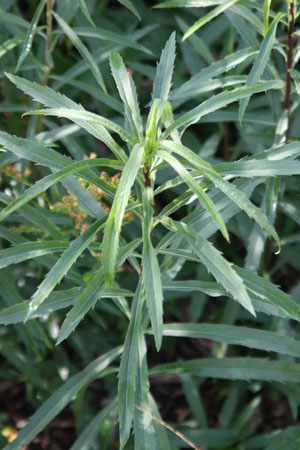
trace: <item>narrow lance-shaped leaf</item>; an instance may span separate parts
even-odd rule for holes
[[[220,4],[222,4],[224,0],[166,0],[168,1],[161,2],[154,6],[154,8],[166,8],[185,7],[205,7],[212,6]]]
[[[273,47],[276,33],[277,27],[279,20],[283,17],[284,13],[278,13],[271,24],[265,37],[263,41],[253,66],[249,74],[246,82],[246,86],[252,86],[256,84],[259,80],[265,69],[269,61],[270,54]],[[250,99],[251,93],[250,95],[242,99],[240,103],[239,114],[239,119],[242,123],[243,116]]]
[[[229,55],[218,61],[216,61],[201,70],[197,74],[193,76],[186,82],[182,84],[179,88],[172,91],[168,97],[172,100],[181,99],[185,99],[186,95],[190,98],[192,97],[192,92],[197,90],[198,86],[204,83],[208,83],[209,80],[213,79],[222,74],[225,73],[234,68],[248,59],[253,58],[257,52],[256,48],[249,47],[238,51],[233,54]]]
[[[268,30],[269,24],[269,16],[271,1],[273,0],[264,0],[263,13],[263,28],[264,36],[266,36]]]
[[[104,286],[104,275],[101,265],[99,271],[95,273],[93,278],[83,290],[77,299],[72,309],[68,313],[61,327],[57,341],[57,345],[69,336],[76,328],[79,323],[85,316],[95,305],[98,300],[106,294],[107,290]],[[140,243],[140,239],[137,239],[125,245],[120,250],[116,266],[117,269],[122,266],[124,262],[127,258]],[[120,290],[120,295],[122,295],[122,290]]]
[[[33,40],[40,17],[43,11],[44,7],[46,3],[46,0],[41,0],[38,6],[35,11],[34,15],[29,28],[27,31],[25,39],[23,44],[21,53],[17,63],[16,72],[19,70],[22,64],[26,58],[31,49]]]
[[[129,158],[123,170],[113,204],[107,220],[103,240],[103,264],[105,275],[105,279],[106,285],[111,286],[114,278],[116,259],[119,246],[119,238],[125,210],[128,203],[131,188],[135,181],[139,168],[140,168],[143,154],[143,147],[137,144],[132,150]]]
[[[99,298],[103,295],[105,287],[104,286],[104,276],[101,270],[95,274],[93,278],[88,284],[86,288],[84,289],[73,307],[68,313],[64,321],[60,330],[56,345],[60,344],[64,340],[71,334],[90,309],[92,309]]]
[[[178,160],[168,153],[162,150],[157,152],[157,155],[161,157],[173,167],[179,175],[187,184],[190,188],[197,196],[200,202],[207,210],[210,214],[214,220],[220,230],[227,241],[229,241],[229,237],[228,232],[221,215],[220,214],[211,200],[205,193],[201,187],[193,178],[190,174]]]
[[[91,54],[86,47],[79,38],[65,21],[62,17],[60,17],[57,13],[53,12],[55,18],[65,33],[69,38],[77,49],[80,54],[90,68],[97,82],[103,90],[106,93],[106,89],[103,78],[96,62]]]
[[[132,129],[132,131],[136,138],[138,138],[140,143],[144,142],[143,141],[143,125],[139,107],[138,102],[136,90],[134,83],[124,64],[122,59],[118,52],[112,50],[110,58],[110,63],[112,74],[114,78],[121,98],[124,104],[125,110],[125,115]]]
[[[240,345],[245,347],[268,351],[270,351],[288,355],[298,358],[300,357],[300,349],[299,345],[300,341],[290,338],[282,336],[278,333],[274,332],[244,327],[219,324],[207,324],[203,323],[199,324],[176,323],[165,325],[163,329],[163,335],[166,336],[197,338],[202,338],[234,345]]]
[[[28,314],[26,315],[26,321],[37,308],[48,296],[81,254],[88,246],[91,243],[94,236],[105,223],[105,218],[101,218],[95,222],[87,230],[74,240],[56,263],[48,273],[43,281],[39,286],[32,298],[29,304]]]
[[[209,13],[202,17],[197,21],[187,30],[182,39],[183,41],[193,34],[194,33],[201,27],[222,13],[229,8],[234,4],[238,2],[240,0],[226,0],[228,1],[224,1],[221,5],[214,9],[209,12]]]
[[[19,44],[24,41],[25,38],[24,35],[19,35],[21,36],[16,36],[12,38],[7,40],[3,43],[0,46],[0,59],[8,52],[14,48]],[[6,105],[7,108],[11,107],[11,105]],[[21,107],[21,105],[17,105],[20,107]]]
[[[105,421],[114,413],[117,408],[117,399],[112,400],[105,408],[101,409],[85,428],[73,444],[70,450],[90,450],[93,446],[93,445],[102,429],[105,425]]]
[[[93,27],[96,27],[92,19],[86,4],[85,0],[79,0],[79,5],[83,14],[84,14],[86,18]]]
[[[280,89],[284,87],[283,81],[279,80],[273,80],[271,81],[265,81],[253,86],[241,87],[228,92],[228,91],[213,96],[191,110],[187,112],[177,119],[163,132],[160,138],[161,141],[168,137],[174,129],[184,126],[186,128],[191,125],[198,122],[202,117],[225,106],[250,95],[257,93],[264,92],[271,89]]]
[[[161,54],[160,60],[156,70],[156,73],[153,86],[153,90],[152,95],[153,99],[159,98],[167,101],[169,92],[171,87],[171,83],[174,66],[175,56],[176,56],[175,49],[176,44],[175,37],[176,35],[174,31],[170,37],[165,46]]]
[[[195,231],[189,226],[184,223],[178,222],[166,217],[159,216],[159,221],[169,229],[179,233],[188,240],[194,251],[201,260],[208,270],[220,284],[224,287],[226,291],[230,293],[232,297],[252,314],[255,315],[255,313],[250,297],[249,297],[243,282],[232,266],[210,242],[204,239]]]
[[[120,401],[119,402],[119,417],[120,439],[121,449],[123,449],[129,437],[134,413],[134,397],[138,355],[138,343],[142,317],[142,311],[144,299],[144,292],[140,282],[138,286],[133,300],[131,312],[131,317],[126,336],[124,345],[124,349],[121,360],[119,372],[118,393]]]
[[[188,160],[191,165],[198,169],[203,176],[207,178],[218,188],[244,211],[248,214],[249,217],[254,219],[264,230],[272,236],[278,245],[280,251],[280,240],[276,231],[263,212],[250,201],[247,196],[233,185],[224,179],[214,170],[212,166],[202,159],[197,154],[186,147],[170,141],[164,141],[161,146],[178,154]]]
[[[19,263],[25,260],[39,257],[46,254],[60,251],[65,250],[69,243],[65,241],[56,241],[42,242],[36,241],[38,242],[31,242],[19,244],[12,247],[6,249],[0,250],[0,268],[2,268],[14,264]]]
[[[153,219],[153,210],[152,206],[153,198],[153,193],[152,188],[148,187],[144,190],[143,201],[143,209],[144,213],[143,230],[143,248],[142,259],[143,277],[146,296],[146,301],[153,330],[157,350],[160,349],[162,338],[162,329],[163,321],[162,317],[163,313],[163,296],[160,270],[156,254],[153,248],[151,240],[151,234]]]
[[[63,117],[67,118],[71,120],[77,119],[88,122],[94,123],[105,127],[117,133],[124,141],[133,144],[137,141],[127,132],[127,131],[115,123],[101,116],[91,112],[72,109],[66,109],[62,108],[56,109],[52,109],[48,108],[50,109],[30,110],[23,115],[30,115],[30,114],[50,116]]]
[[[101,372],[113,361],[120,355],[122,349],[119,347],[106,353],[89,364],[84,370],[73,376],[58,389],[54,394],[50,396],[34,414],[26,426],[21,429],[16,439],[6,446],[6,450],[22,450],[27,444],[31,442],[40,431],[47,426],[50,421],[59,414],[62,409],[68,404],[81,389],[95,377],[101,376]]]
[[[141,18],[137,10],[134,5],[131,1],[132,0],[117,0],[119,3],[123,5],[127,8],[140,20],[141,20]]]
[[[246,380],[277,381],[283,383],[285,382],[300,383],[300,369],[298,364],[290,364],[284,361],[271,361],[264,358],[255,358],[241,357],[239,358],[231,357],[229,358],[221,358],[199,359],[166,364],[155,367],[149,371],[150,376],[156,376],[178,374],[188,373],[195,376],[203,377],[209,377],[221,379]]]
[[[12,83],[13,83],[20,89],[30,96],[36,101],[50,108],[64,108],[77,109],[81,111],[85,111],[83,107],[72,100],[47,86],[43,86],[20,77],[6,73],[6,75]],[[73,121],[86,130],[92,135],[104,143],[114,154],[117,158],[124,162],[127,160],[127,156],[123,149],[117,144],[104,127],[96,124],[90,123],[77,119],[73,119]]]

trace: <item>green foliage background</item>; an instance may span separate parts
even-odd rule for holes
[[[8,430],[16,425],[5,411],[1,412],[1,445],[8,450],[24,449],[69,404],[72,410],[76,437],[70,449],[177,449],[181,448],[232,449],[299,449],[300,429],[297,423],[300,400],[299,335],[300,308],[299,209],[300,141],[298,7],[297,1],[211,0],[170,0],[162,2],[90,0],[31,1],[2,0],[0,9],[1,165],[0,335],[1,379],[26,383],[26,401],[35,413],[14,439],[7,443]],[[156,383],[180,385],[189,414],[178,424],[164,416],[160,399],[154,395]],[[266,397],[287,401],[290,417],[287,426],[265,426]],[[97,408],[93,407],[91,382],[99,379],[105,389],[105,401]],[[211,409],[205,389],[213,385],[215,407]],[[183,341],[198,349],[185,354],[180,351]]]

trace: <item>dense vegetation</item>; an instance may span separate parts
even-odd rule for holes
[[[297,27],[298,3],[294,0],[169,0],[161,3],[142,0],[2,0],[0,12],[1,164],[0,337],[0,398],[0,446],[8,450],[29,449],[204,449],[235,450],[300,448],[300,427],[297,423],[300,400],[299,278],[300,172],[300,78],[297,68],[300,52]]]

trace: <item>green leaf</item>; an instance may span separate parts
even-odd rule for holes
[[[31,442],[38,433],[45,428],[48,423],[62,411],[62,410],[78,393],[86,384],[96,377],[101,377],[103,372],[120,354],[122,350],[120,347],[108,352],[96,359],[83,370],[77,374],[73,376],[66,382],[52,395],[46,400],[38,410],[34,413],[29,422],[25,427],[21,429],[16,439],[6,446],[6,450],[22,450],[27,444]]]
[[[64,108],[77,109],[84,112],[83,106],[79,105],[64,95],[63,95],[48,87],[39,85],[17,76],[5,73],[6,75],[12,83],[29,95],[36,101],[45,105],[50,108]],[[92,135],[101,141],[113,152],[117,159],[119,159],[124,162],[128,159],[124,151],[112,138],[105,128],[99,125],[90,123],[80,120],[74,119],[73,121],[86,130]]]
[[[199,28],[203,26],[222,13],[233,5],[239,1],[240,0],[226,0],[228,1],[224,1],[221,5],[216,8],[212,10],[207,14],[202,17],[197,21],[187,30],[182,39],[183,41],[196,32]]]
[[[154,8],[165,8],[184,7],[205,7],[212,6],[220,4],[222,4],[224,0],[168,0],[163,2],[162,2],[154,6]]]
[[[206,83],[210,80],[217,77],[217,76],[227,72],[245,61],[254,57],[257,52],[256,48],[249,47],[238,51],[233,54],[229,55],[222,59],[211,64],[207,67],[204,68],[198,73],[192,77],[188,81],[184,83],[177,89],[171,92],[169,96],[171,100],[183,99],[187,96],[191,99],[193,91],[197,92],[198,86],[204,83]]]
[[[153,248],[151,240],[151,233],[153,222],[153,210],[152,206],[153,198],[153,192],[151,187],[146,187],[143,196],[143,210],[144,214],[143,229],[143,250],[142,257],[143,277],[146,297],[146,301],[153,330],[157,352],[160,349],[162,340],[163,312],[163,297],[160,270],[156,254]]]
[[[22,36],[16,36],[12,38],[7,40],[3,43],[0,46],[0,58],[1,58],[8,52],[14,48],[19,44],[24,41],[25,38],[24,35],[20,35]],[[11,106],[13,105],[7,105],[7,107]]]
[[[54,171],[67,167],[73,164],[70,159],[52,149],[32,140],[19,138],[0,131],[0,144],[21,158],[32,161],[36,163],[50,168]],[[105,215],[105,213],[103,209],[88,190],[84,189],[82,185],[75,179],[70,178],[62,181],[66,188],[72,192],[76,197],[80,206],[92,217],[101,217]],[[112,196],[116,192],[114,188],[103,181],[91,171],[84,170],[83,172],[79,172],[79,175],[93,184],[101,188],[106,193]]]
[[[257,56],[255,60],[254,64],[249,74],[247,79],[246,86],[252,86],[256,84],[259,80],[265,69],[269,61],[271,51],[274,45],[274,43],[277,27],[279,20],[285,15],[282,13],[278,13],[270,26],[266,35],[262,43]],[[239,115],[239,120],[241,124],[243,116],[250,99],[251,94],[240,102]]]
[[[43,302],[72,266],[76,260],[92,241],[93,238],[100,228],[104,227],[105,218],[101,218],[95,222],[83,233],[73,241],[67,249],[48,273],[43,281],[40,285],[30,301],[26,318],[26,321],[42,302]]]
[[[147,365],[147,350],[144,336],[141,327],[138,338],[138,351],[137,370],[135,382],[135,391],[134,402],[135,406],[134,411],[134,432],[135,448],[156,450],[161,448],[165,449],[169,447],[163,447],[159,445],[160,443],[156,432],[154,423],[151,416],[152,410],[150,401],[148,372]]]
[[[195,231],[189,226],[182,222],[177,222],[169,218],[159,216],[159,221],[172,231],[178,232],[189,241],[194,251],[201,260],[207,269],[222,286],[232,295],[233,299],[239,303],[252,314],[255,315],[254,309],[250,298],[247,293],[246,289],[242,280],[233,268],[232,266],[210,242],[204,239]]]
[[[112,50],[110,58],[110,64],[113,76],[115,81],[121,98],[124,104],[125,110],[125,115],[131,127],[133,135],[140,141],[138,142],[143,143],[143,125],[137,98],[136,89],[133,81],[125,66],[121,57],[118,52]]]
[[[97,82],[106,94],[106,89],[103,78],[96,62],[91,54],[76,34],[64,20],[63,18],[53,11],[53,15],[62,29],[71,41],[78,51],[89,67]]]
[[[300,163],[296,161],[278,160],[256,159],[258,160],[243,160],[230,163],[220,164],[213,166],[216,171],[223,176],[240,177],[274,177],[280,175],[296,175],[300,174]]]
[[[141,18],[138,12],[133,3],[129,0],[117,0],[119,3],[123,5],[127,8],[140,20],[141,20]]]
[[[268,351],[276,352],[280,354],[284,354],[299,358],[300,356],[300,349],[299,345],[300,341],[291,338],[285,337],[278,333],[251,328],[219,324],[207,324],[203,323],[199,324],[183,323],[176,323],[164,325],[163,332],[164,336],[199,338],[207,339],[228,344],[236,345],[240,345],[245,347]]]
[[[74,305],[82,293],[82,288],[76,288],[78,287],[60,291],[54,291],[49,296],[38,308],[32,315],[29,320],[34,318],[41,317],[46,314],[50,314],[54,311],[67,308]],[[0,324],[5,325],[21,323],[25,320],[28,307],[28,301],[3,309],[0,313]],[[132,297],[134,294],[130,291],[118,288],[106,288],[101,293],[101,297],[106,298],[116,298],[122,296],[127,296]]]
[[[254,94],[257,93],[264,92],[271,89],[281,89],[285,86],[282,80],[273,80],[271,81],[265,81],[252,86],[237,88],[231,91],[226,91],[211,97],[207,100],[181,116],[163,132],[160,138],[161,141],[171,134],[174,129],[184,126],[186,128],[191,125],[198,122],[203,116],[226,106],[236,101]]]
[[[193,178],[190,174],[179,161],[167,152],[161,150],[157,152],[157,156],[159,156],[163,159],[170,164],[170,165],[179,175],[181,179],[185,181],[190,188],[197,196],[200,202],[203,206],[210,214],[218,227],[227,241],[229,242],[229,237],[227,229],[222,218],[222,217],[209,197],[205,193],[201,187]]]
[[[247,380],[252,380],[271,381],[299,383],[300,379],[300,370],[299,366],[295,364],[291,364],[281,361],[271,361],[264,358],[257,358],[239,357],[241,358],[229,357],[231,358],[203,359],[198,359],[185,361],[157,366],[149,371],[150,376],[156,376],[188,373],[195,376],[203,377],[210,377],[220,379]]]
[[[85,428],[73,444],[70,450],[90,450],[92,447],[102,427],[105,426],[105,422],[109,416],[116,412],[115,411],[117,406],[117,398],[108,404],[105,408],[101,409]]]
[[[79,5],[82,12],[90,24],[94,27],[96,27],[92,19],[86,4],[85,0],[79,0]]]
[[[82,111],[74,109],[68,109],[61,108],[57,109],[49,109],[31,110],[22,115],[32,115],[30,114],[50,116],[63,117],[67,118],[71,120],[77,119],[88,122],[94,123],[109,129],[117,133],[124,141],[133,144],[137,141],[128,133],[121,127],[115,123],[99,115],[86,111]]]
[[[25,39],[23,44],[21,53],[18,60],[16,68],[16,72],[19,70],[22,64],[26,58],[31,49],[34,36],[37,28],[38,22],[45,6],[46,4],[46,0],[41,0],[35,11],[34,15],[29,28],[28,28]]]
[[[45,177],[37,182],[17,198],[9,203],[9,205],[0,212],[0,221],[7,217],[8,215],[17,210],[31,200],[49,188],[70,175],[77,173],[81,170],[87,168],[93,167],[104,166],[116,168],[122,168],[117,161],[102,159],[95,159],[91,160],[88,160],[76,162],[63,169]]]
[[[263,32],[264,36],[266,36],[269,26],[269,17],[271,1],[273,0],[264,0],[263,13]]]
[[[83,290],[81,294],[76,301],[74,306],[68,313],[61,327],[57,341],[56,345],[60,344],[64,340],[71,334],[90,309],[92,309],[97,301],[103,294],[105,289],[103,285],[104,281],[104,276],[102,270],[94,275],[93,279],[89,282],[87,287]]]
[[[263,212],[250,201],[247,196],[233,185],[218,175],[210,165],[197,155],[197,154],[186,147],[169,141],[164,141],[161,145],[165,148],[173,151],[188,160],[190,164],[199,170],[201,174],[207,178],[226,195],[244,211],[248,214],[249,217],[254,219],[266,232],[272,236],[278,245],[280,252],[280,240],[276,231]]]
[[[161,55],[160,60],[157,66],[156,73],[154,81],[152,95],[153,99],[159,98],[166,101],[168,100],[168,95],[171,87],[171,83],[174,66],[176,46],[176,41],[175,39],[176,35],[174,31],[170,37],[162,51]]]
[[[123,170],[113,204],[107,220],[103,240],[103,264],[105,275],[105,283],[110,286],[113,282],[118,248],[119,248],[119,238],[125,210],[128,203],[131,188],[133,185],[142,161],[143,149],[138,143],[132,150],[129,158]]]
[[[246,287],[256,295],[259,297],[265,298],[267,301],[273,304],[283,311],[287,316],[296,320],[299,322],[300,320],[300,307],[297,303],[293,301],[291,297],[285,293],[272,283],[265,278],[259,276],[247,270],[243,269],[239,267],[235,267],[235,269],[239,275],[243,280]]]
[[[118,390],[119,402],[119,415],[120,441],[121,449],[123,449],[129,437],[134,413],[134,400],[136,379],[138,355],[138,345],[142,316],[142,310],[144,299],[144,293],[140,282],[139,284],[132,303],[131,316],[125,339],[124,348],[121,360],[119,372]]]
[[[130,37],[125,33],[117,33],[110,30],[102,29],[104,28],[98,29],[93,29],[85,27],[77,27],[73,29],[75,33],[81,36],[90,37],[107,41],[118,45],[119,48],[120,44],[124,47],[132,48],[139,51],[144,52],[150,55],[153,55],[153,52],[142,44],[140,44]]]
[[[23,261],[30,259],[36,258],[50,253],[57,252],[67,249],[68,242],[62,241],[56,241],[42,242],[36,241],[38,242],[31,242],[19,244],[9,248],[0,251],[0,268],[3,268],[12,264],[16,264]]]

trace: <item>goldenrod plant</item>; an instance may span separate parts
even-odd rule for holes
[[[94,1],[43,0],[22,2],[3,0],[0,8],[2,124],[0,133],[2,186],[0,219],[1,353],[3,360],[0,377],[26,386],[26,401],[34,412],[22,428],[4,410],[1,416],[1,442],[6,450],[20,450],[29,447],[68,404],[75,436],[66,445],[72,450],[95,449],[162,450],[186,448],[223,450],[300,448],[300,427],[297,422],[300,399],[299,293],[300,251],[299,228],[300,121],[298,60],[300,55],[297,26],[299,2],[268,0],[169,0],[153,4],[144,0]],[[156,386],[164,382],[171,402],[173,390],[179,389],[188,414],[176,422],[174,414],[166,411]],[[290,422],[265,427],[267,404],[283,399]],[[94,382],[103,388],[105,400],[92,403]],[[59,448],[53,441],[49,448]]]

